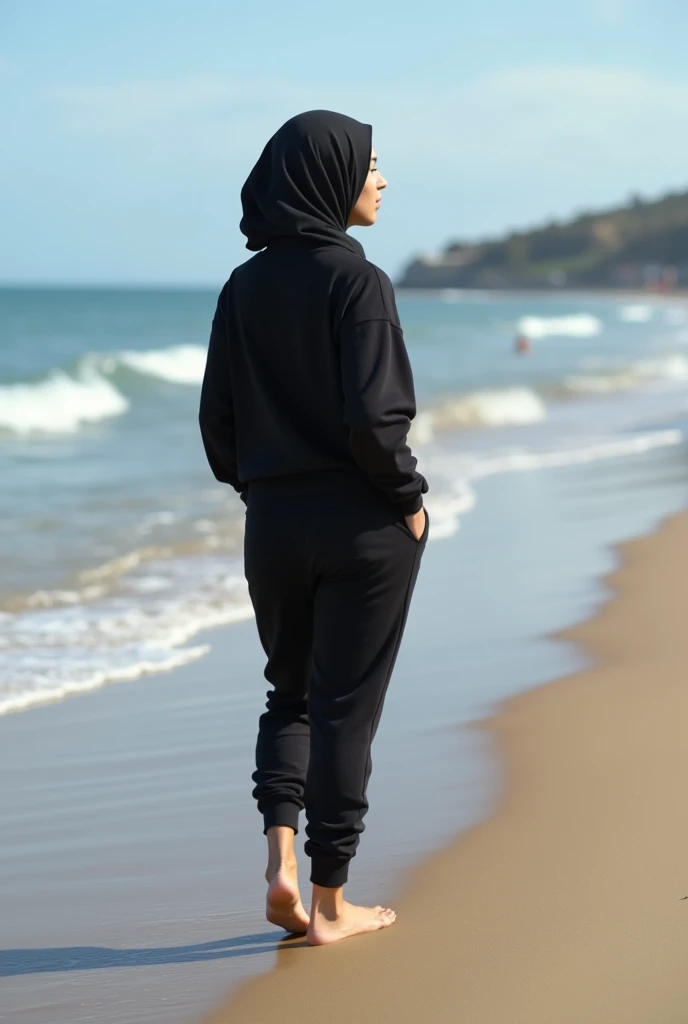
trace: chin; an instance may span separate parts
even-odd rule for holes
[[[374,225],[377,220],[377,209],[367,215],[359,212],[356,218],[349,221],[346,227],[365,227]]]

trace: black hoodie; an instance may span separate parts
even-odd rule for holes
[[[290,119],[270,140],[242,189],[242,228],[250,250],[263,250],[234,271],[220,294],[212,328],[200,408],[200,426],[207,457],[216,478],[233,486],[245,499],[251,480],[358,467],[406,516],[420,510],[427,485],[405,440],[416,410],[412,375],[389,277],[367,260],[359,243],[346,233],[346,224],[370,171],[371,127],[330,111],[312,111]]]

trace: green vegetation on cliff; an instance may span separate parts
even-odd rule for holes
[[[418,257],[411,262],[398,284],[407,288],[557,288],[574,287],[674,289],[688,286],[688,191],[650,202],[635,196],[626,206],[597,213],[585,213],[566,223],[553,222],[530,231],[514,232],[504,238],[475,243],[451,242],[439,257]]]

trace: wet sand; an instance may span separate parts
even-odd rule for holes
[[[385,932],[318,949],[304,949],[302,939],[283,944],[275,971],[248,983],[204,1024],[283,1022],[432,1021],[501,1024],[677,1024],[688,1019],[688,821],[685,790],[688,771],[688,515],[670,520],[658,534],[623,547],[622,566],[607,580],[616,595],[592,620],[563,634],[595,659],[589,669],[509,700],[481,726],[496,748],[509,783],[494,814],[416,870],[397,906],[399,922]]]

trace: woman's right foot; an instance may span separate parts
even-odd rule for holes
[[[314,904],[307,932],[308,945],[322,945],[332,943],[351,936],[380,930],[393,924],[397,920],[394,910],[380,907],[370,908],[354,905],[341,900],[335,911],[331,908],[318,907]]]

